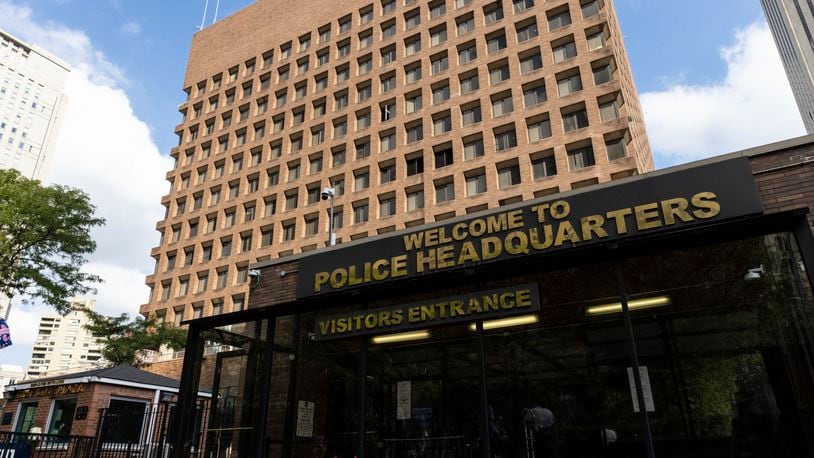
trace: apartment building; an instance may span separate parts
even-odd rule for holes
[[[31,362],[26,372],[26,378],[35,378],[67,372],[72,370],[93,368],[101,364],[101,346],[99,342],[84,326],[88,321],[88,316],[81,310],[86,309],[92,310],[95,306],[95,300],[84,298],[71,299],[72,311],[64,316],[58,314],[46,315],[41,317],[38,330],[38,334],[33,346]]]
[[[29,45],[0,29],[0,168],[15,168],[28,178],[44,180],[47,176],[67,101],[63,91],[70,69],[70,65],[36,45]]]
[[[329,203],[320,199],[322,188],[335,188],[333,224],[338,244],[649,171],[654,168],[638,100],[615,11],[610,0],[388,0],[308,1],[262,0],[194,35],[184,86],[188,98],[179,106],[184,119],[175,129],[180,142],[171,152],[176,164],[166,175],[171,190],[162,199],[166,216],[156,225],[162,240],[151,252],[156,271],[146,279],[152,294],[140,311],[180,324],[182,320],[242,310],[247,301],[249,264],[325,247],[328,237]]]

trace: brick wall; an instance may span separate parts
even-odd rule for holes
[[[767,153],[750,156],[754,175],[766,212],[771,213],[803,208],[808,208],[810,212],[808,217],[810,225],[814,228],[814,143],[806,143],[799,145],[785,148]]]

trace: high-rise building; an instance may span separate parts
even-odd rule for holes
[[[22,366],[4,364],[0,364],[0,404],[2,404],[2,395],[7,385],[13,384],[23,379],[25,373]]]
[[[247,301],[250,263],[324,247],[328,238],[329,203],[320,199],[323,187],[335,187],[334,228],[341,243],[649,171],[654,169],[639,103],[617,18],[611,0],[380,0],[314,1],[261,0],[194,35],[184,86],[188,99],[181,104],[182,122],[175,128],[180,143],[171,152],[177,163],[166,175],[172,189],[161,201],[167,212],[157,226],[162,241],[151,251],[156,271],[146,279],[152,295],[141,311],[179,324],[182,320],[240,310]]]
[[[92,335],[84,326],[88,323],[88,318],[83,309],[92,310],[95,306],[95,300],[84,298],[76,298],[71,300],[72,311],[64,316],[58,314],[48,315],[41,317],[37,337],[33,346],[31,362],[27,370],[27,378],[36,378],[72,370],[97,367],[101,362],[101,346],[97,338]]]
[[[58,135],[67,101],[63,91],[70,68],[68,64],[45,50],[35,45],[29,45],[0,29],[0,168],[13,168],[19,170],[26,177],[42,180],[46,178]]]
[[[814,34],[814,3],[810,0],[761,0],[767,19],[780,55],[807,132],[814,133]]]

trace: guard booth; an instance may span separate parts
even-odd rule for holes
[[[814,296],[811,289],[814,248],[807,202],[782,200],[782,192],[814,197],[810,188],[773,184],[811,180],[810,166],[776,145],[767,150],[729,156],[548,197],[256,265],[261,275],[253,283],[246,311],[191,321],[179,405],[182,412],[192,407],[196,390],[212,390],[214,409],[203,429],[188,414],[177,417],[175,456],[266,457],[814,457]],[[195,449],[196,435],[203,435],[206,449]]]

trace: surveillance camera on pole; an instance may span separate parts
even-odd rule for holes
[[[335,188],[331,187],[327,187],[322,189],[321,194],[321,200],[330,200],[329,219],[329,236],[327,244],[329,246],[335,246],[334,221],[334,206]]]

